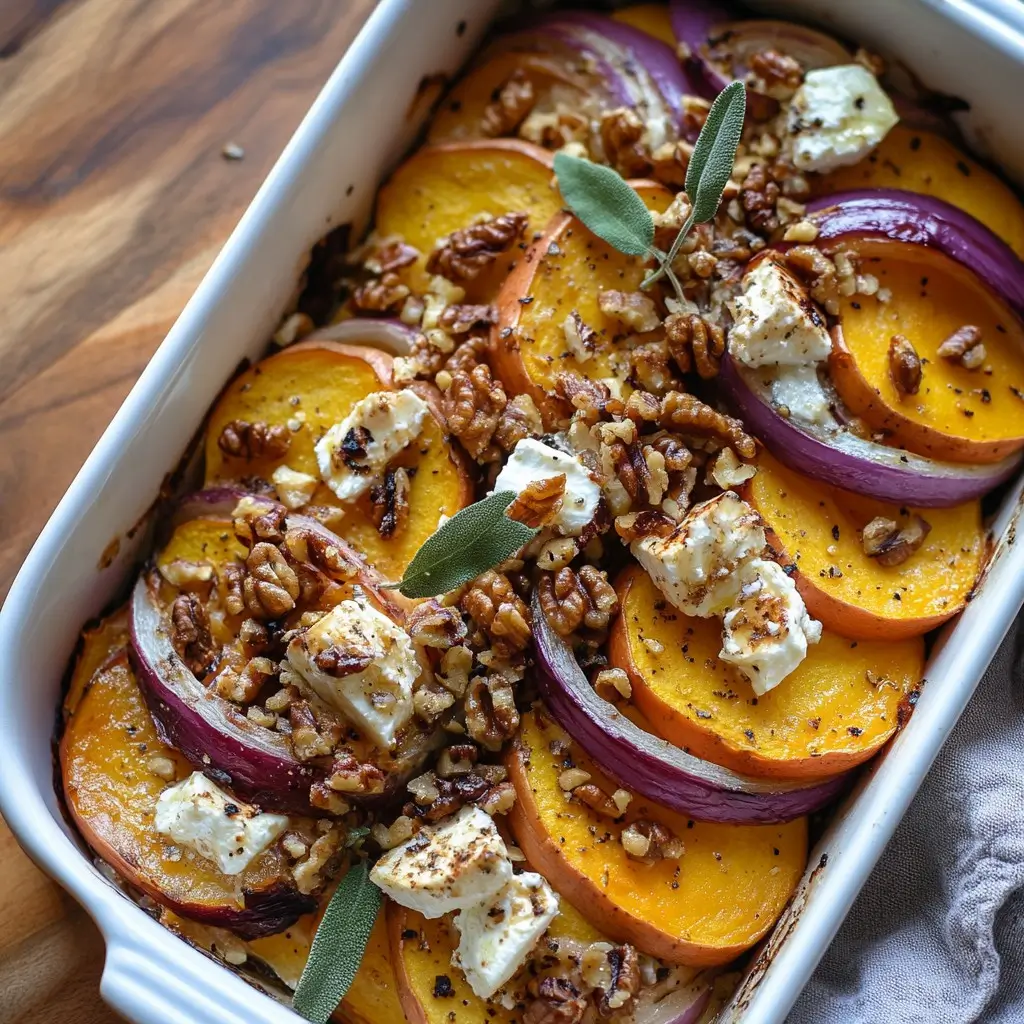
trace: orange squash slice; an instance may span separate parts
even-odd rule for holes
[[[668,3],[642,3],[618,9],[611,14],[612,18],[638,29],[676,49],[678,41],[672,28]]]

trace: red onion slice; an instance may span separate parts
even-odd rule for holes
[[[696,1024],[708,1006],[712,995],[712,981],[705,971],[698,975],[688,984],[672,989],[666,995],[660,984],[643,990],[631,1015],[627,1018],[628,1024]]]
[[[408,356],[412,350],[413,343],[418,333],[417,329],[404,323],[399,319],[388,318],[355,317],[337,322],[318,330],[304,339],[305,342],[330,341],[357,346],[371,346],[379,348],[394,356]]]
[[[642,729],[594,692],[568,644],[548,624],[535,591],[532,604],[532,623],[538,661],[538,688],[550,714],[602,769],[622,786],[672,810],[703,821],[726,823],[777,823],[791,820],[824,806],[847,786],[847,776],[843,775],[808,783],[771,781],[744,776],[693,756]]]
[[[951,507],[981,496],[1014,474],[1024,457],[1019,452],[998,463],[983,465],[942,462],[867,440],[850,431],[831,413],[824,423],[811,423],[781,414],[773,402],[770,372],[749,368],[725,356],[718,379],[724,393],[747,428],[781,462],[804,475],[865,496],[892,503],[934,508]],[[827,404],[830,398],[819,384],[820,399]]]
[[[903,190],[879,188],[850,191],[814,199],[806,206],[820,232],[814,245],[824,248],[844,242],[854,242],[859,238],[881,238],[935,248],[969,268],[1020,315],[1024,318],[1024,264],[1006,243],[974,217],[941,199]]]

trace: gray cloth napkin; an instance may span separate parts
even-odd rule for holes
[[[1021,661],[1024,654],[1024,625],[1019,621],[1006,640],[835,940],[789,1018],[789,1024],[967,1024],[1022,1024],[1024,1020],[1024,719],[1024,686]]]

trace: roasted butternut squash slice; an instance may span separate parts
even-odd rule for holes
[[[132,885],[162,905],[203,923],[224,927],[248,938],[282,930],[315,906],[315,899],[298,894],[291,879],[288,860],[275,843],[238,876],[225,876],[212,863],[155,832],[154,813],[157,798],[166,786],[191,774],[192,766],[173,748],[161,742],[126,655],[123,619],[87,632],[64,706],[64,728],[59,754],[67,806],[88,845]]]
[[[771,530],[771,542],[781,553],[781,561],[795,565],[795,581],[809,611],[827,629],[853,639],[895,640],[925,634],[958,612],[972,593],[988,547],[977,500],[947,509],[912,509],[887,504],[804,478],[762,451],[758,458],[758,472],[745,487],[745,497],[759,511]],[[860,531],[877,516],[887,518],[902,526],[916,513],[932,527],[921,546],[902,564],[887,567],[865,554]]]
[[[622,8],[612,13],[614,19],[630,25],[667,44],[675,50],[678,44],[671,22],[668,3],[643,3]]]
[[[230,384],[210,416],[205,447],[207,486],[234,481],[258,491],[280,465],[320,479],[314,445],[330,427],[344,419],[356,402],[375,391],[392,390],[391,356],[378,350],[323,341],[309,341],[291,347],[251,367]],[[464,458],[448,437],[435,390],[415,385],[431,406],[434,415],[426,418],[422,434],[391,463],[412,470],[408,518],[388,539],[381,536],[374,521],[372,503],[368,495],[344,505],[345,517],[335,531],[352,545],[385,577],[398,579],[425,539],[435,530],[441,514],[450,516],[472,501],[472,481]],[[236,420],[264,423],[289,430],[290,442],[284,456],[248,459],[226,453],[219,442],[226,426]],[[321,483],[313,494],[313,504],[340,505],[333,493]]]
[[[886,303],[873,296],[855,295],[842,299],[838,327],[834,329],[830,374],[843,401],[873,429],[887,434],[894,443],[917,453],[943,460],[970,462],[995,462],[1024,446],[1024,324],[968,268],[927,247],[880,241],[857,243],[863,265],[892,295]],[[889,346],[894,334],[908,338],[923,363],[923,374],[917,394],[901,394],[890,371]],[[972,369],[937,354],[943,342],[966,324],[979,328],[987,356],[981,367]]]
[[[895,188],[937,197],[948,202],[973,216],[1006,241],[1019,255],[1024,256],[1024,208],[1014,192],[999,178],[940,135],[901,124],[892,129],[871,155],[852,166],[841,168],[822,176],[812,176],[812,187],[816,195],[826,195],[847,190],[866,188]]]
[[[623,817],[613,820],[566,796],[558,778],[570,765],[583,769],[609,795],[617,788],[539,707],[524,715],[519,737],[506,762],[518,797],[510,816],[513,833],[529,862],[595,926],[613,939],[632,943],[643,952],[671,963],[705,966],[727,963],[760,939],[771,927],[789,899],[804,868],[807,852],[807,824],[804,818],[782,825],[726,825],[694,822],[634,795]],[[628,824],[644,818],[665,825],[686,848],[681,857],[648,864],[629,858],[620,841],[621,833]]]
[[[919,682],[923,667],[923,643],[918,638],[894,642],[851,641],[827,630],[798,669],[775,688],[758,698],[741,672],[720,660],[721,624],[717,619],[690,618],[667,602],[644,571],[632,566],[623,573],[617,585],[622,609],[609,641],[609,661],[628,672],[632,686],[632,701],[656,733],[700,757],[744,773],[791,778],[825,776],[842,772],[870,758],[897,729],[899,704]]]
[[[540,410],[549,429],[557,428],[572,413],[572,407],[555,392],[558,373],[570,370],[592,379],[623,379],[628,368],[628,339],[636,333],[599,309],[601,291],[637,292],[647,269],[641,258],[624,255],[590,232],[580,221],[566,213],[555,218],[510,274],[498,298],[499,321],[492,333],[492,358],[496,372],[512,394],[529,393]],[[674,195],[658,183],[642,181],[633,184],[651,210],[665,211]],[[586,327],[594,332],[587,348],[574,352],[567,341],[565,324],[575,312]]]
[[[421,253],[416,263],[400,272],[415,294],[425,293],[430,279],[425,266],[439,239],[472,224],[482,217],[523,211],[529,218],[522,239],[475,279],[465,283],[468,302],[492,302],[510,269],[521,258],[526,245],[563,205],[552,175],[552,155],[542,148],[513,138],[457,142],[422,148],[396,170],[379,192],[376,211],[376,231],[382,237],[398,236]]]

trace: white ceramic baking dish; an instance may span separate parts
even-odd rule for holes
[[[453,74],[472,53],[499,0],[383,0],[326,86],[201,285],[82,469],[27,558],[0,616],[0,810],[31,857],[74,895],[95,919],[108,943],[101,993],[113,1007],[138,1024],[186,1024],[296,1021],[294,1014],[172,935],[121,894],[93,865],[61,815],[53,784],[52,742],[62,678],[82,622],[100,611],[123,587],[147,539],[137,525],[197,429],[214,397],[243,357],[257,357],[286,304],[311,244],[334,225],[364,219],[381,176],[412,140],[437,74]],[[1007,498],[992,528],[999,539],[995,559],[976,598],[935,649],[917,711],[885,757],[868,772],[815,851],[797,896],[725,1012],[725,1020],[762,1024],[782,1021],[869,873],[1024,600],[1024,547],[1013,543],[1020,487]],[[1024,181],[1024,139],[1016,133],[1015,107],[1024,78],[1024,8],[1012,0],[867,0],[837,4],[827,0],[786,0],[760,3],[762,9],[820,21],[902,60],[930,86],[965,97],[972,105],[964,125],[978,144]],[[103,557],[116,537],[120,547],[112,563]]]

